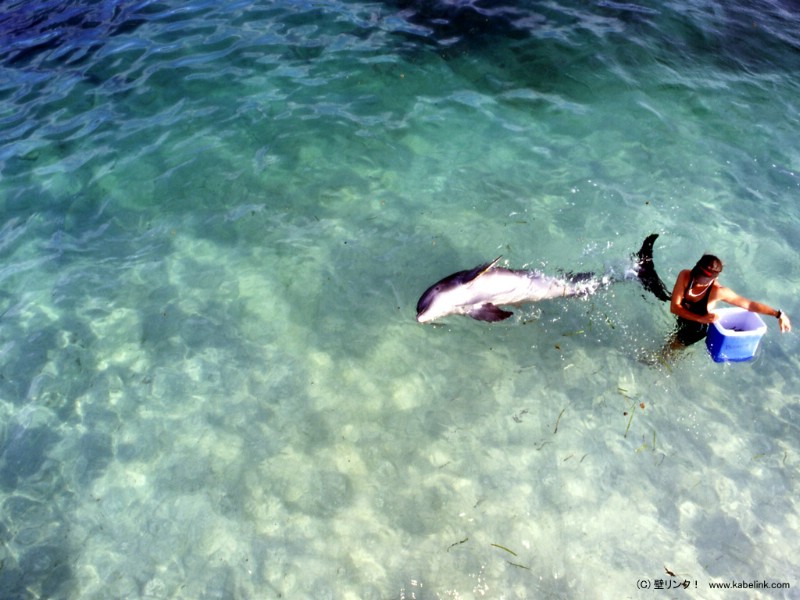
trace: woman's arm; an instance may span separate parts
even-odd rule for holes
[[[754,301],[739,295],[729,288],[719,285],[715,295],[715,300],[719,300],[738,307],[754,312],[778,318],[779,326],[781,332],[787,332],[791,331],[791,323],[789,317],[781,311],[761,302]]]

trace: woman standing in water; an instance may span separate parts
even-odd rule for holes
[[[682,270],[679,274],[672,292],[670,310],[677,318],[677,327],[670,345],[673,348],[690,345],[705,338],[709,325],[719,317],[712,312],[716,302],[724,302],[754,312],[777,317],[781,333],[791,331],[791,322],[786,314],[763,303],[754,301],[739,295],[718,282],[718,277],[723,268],[722,262],[715,256],[707,254],[702,256],[693,268]]]

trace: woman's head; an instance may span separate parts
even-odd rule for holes
[[[707,281],[711,281],[717,278],[723,269],[722,261],[714,255],[704,254],[698,261],[692,270],[692,277],[700,283]]]

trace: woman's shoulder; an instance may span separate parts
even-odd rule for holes
[[[730,298],[734,298],[739,296],[734,291],[715,280],[713,283],[712,291],[714,292],[716,298],[719,299],[726,300]]]

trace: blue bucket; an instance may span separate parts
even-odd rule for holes
[[[710,326],[706,340],[706,344],[712,358],[716,362],[745,362],[754,358],[761,339],[768,329],[758,314],[736,307],[718,310],[714,312],[721,317]]]

